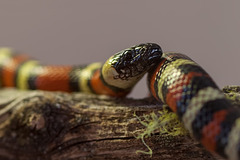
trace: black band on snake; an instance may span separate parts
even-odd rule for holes
[[[240,156],[240,110],[228,101],[212,79],[200,66],[188,57],[180,53],[163,53],[159,45],[152,43],[147,43],[134,46],[119,52],[108,59],[104,64],[98,63],[94,63],[83,66],[55,66],[41,65],[38,61],[32,60],[25,56],[13,53],[10,49],[4,48],[0,49],[0,67],[1,85],[4,87],[16,87],[22,89],[35,89],[55,91],[65,91],[69,92],[76,91],[89,92],[97,94],[104,94],[112,96],[126,96],[147,71],[148,73],[148,85],[152,95],[158,100],[167,104],[179,117],[192,136],[203,144],[202,145],[210,151],[217,153],[223,157],[233,160],[238,160]]]

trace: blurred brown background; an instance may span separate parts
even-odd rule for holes
[[[111,55],[116,52],[133,45],[144,42],[154,42],[160,44],[164,51],[176,51],[184,53],[188,55],[206,69],[215,80],[220,87],[230,84],[240,84],[240,65],[239,61],[240,55],[240,0],[234,0],[144,0],[87,0],[83,1],[77,0],[43,0],[39,1],[27,0],[16,1],[0,0],[0,46],[8,46],[24,52],[46,63],[63,64],[80,64],[98,61],[104,61]],[[131,95],[135,97],[142,97],[147,95],[146,81],[143,79]]]

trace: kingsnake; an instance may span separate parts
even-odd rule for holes
[[[104,64],[98,63],[94,63],[83,66],[54,66],[42,65],[37,61],[29,59],[26,55],[16,54],[8,48],[0,48],[0,78],[1,86],[6,87],[16,87],[22,89],[35,89],[55,91],[65,91],[69,92],[76,91],[89,92],[97,94],[104,94],[117,97],[127,95],[144,74],[148,71],[148,85],[152,95],[158,100],[166,103],[177,114],[193,137],[202,143],[202,145],[210,151],[217,153],[223,157],[233,160],[238,160],[240,156],[240,110],[228,101],[212,79],[200,66],[184,54],[178,53],[162,53],[162,49],[159,45],[152,43],[147,43],[134,46],[130,48],[120,51],[108,59]]]

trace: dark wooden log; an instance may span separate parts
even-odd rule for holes
[[[187,134],[176,136],[167,135],[162,133],[158,130],[154,131],[153,136],[144,139],[146,143],[153,151],[152,157],[146,154],[136,153],[137,150],[148,151],[148,150],[141,140],[134,137],[143,131],[147,128],[133,115],[135,114],[140,117],[154,112],[157,116],[159,110],[162,110],[163,105],[152,98],[141,99],[115,98],[88,94],[76,93],[71,94],[58,92],[30,91],[22,91],[14,89],[4,89],[0,91],[0,160],[63,160],[86,159],[159,159],[169,160],[167,159],[186,160],[221,159],[213,156],[208,152],[197,142]],[[240,91],[232,92],[227,87],[225,91],[235,96],[229,96],[238,99],[240,98],[236,94]],[[236,99],[235,103],[240,103]]]

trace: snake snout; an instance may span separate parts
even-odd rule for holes
[[[148,54],[149,52],[148,59],[149,61],[153,61],[158,60],[162,57],[162,51],[161,47],[157,44],[153,43],[149,43],[149,50]]]

